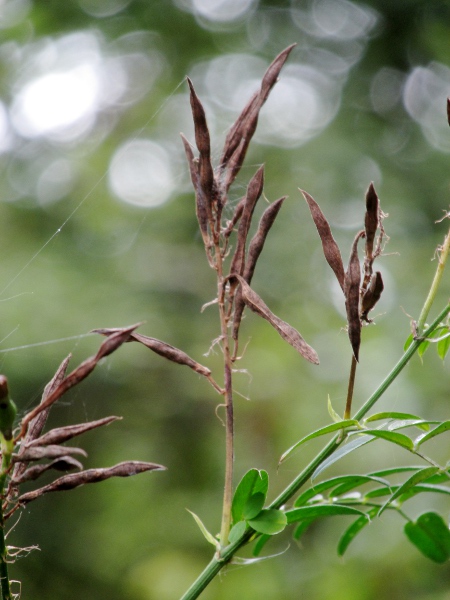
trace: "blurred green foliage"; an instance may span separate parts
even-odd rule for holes
[[[180,128],[193,141],[185,76],[190,75],[207,110],[217,154],[226,132],[273,57],[291,42],[298,44],[261,116],[261,126],[229,203],[234,204],[259,163],[266,163],[265,195],[270,200],[289,195],[265,247],[253,284],[274,312],[298,328],[320,355],[321,366],[308,365],[263,322],[248,313],[240,335],[249,342],[236,379],[236,482],[252,467],[269,471],[274,496],[321,446],[314,440],[277,472],[278,459],[297,439],[328,423],[327,394],[337,410],[344,406],[351,353],[346,334],[343,301],[338,297],[308,210],[297,188],[310,191],[327,215],[346,261],[354,234],[362,226],[365,190],[372,179],[388,217],[384,224],[391,239],[380,264],[387,287],[376,311],[376,325],[364,329],[354,404],[359,407],[399,357],[410,330],[410,316],[417,318],[434,272],[433,253],[445,234],[446,223],[434,225],[448,207],[450,134],[445,117],[446,96],[450,95],[450,6],[449,2],[313,0],[208,3],[200,0],[5,0],[0,7],[0,234],[1,364],[20,414],[35,404],[63,357],[72,352],[74,365],[96,351],[101,339],[91,336],[44,344],[84,334],[97,327],[114,327],[144,321],[140,331],[178,346],[212,369],[220,369],[220,355],[209,346],[219,333],[214,306],[199,310],[216,295],[214,277],[206,265],[179,134]],[[204,567],[211,552],[186,509],[196,512],[211,532],[219,530],[225,431],[215,412],[219,400],[210,386],[187,369],[170,363],[131,343],[109,357],[87,382],[66,396],[50,417],[52,426],[120,414],[125,420],[83,436],[89,453],[85,466],[107,466],[129,458],[166,464],[168,471],[47,496],[26,509],[7,542],[12,545],[41,547],[11,567],[11,577],[22,581],[24,597],[49,597],[70,600],[83,596],[116,600],[167,600],[176,598]],[[335,546],[346,525],[339,518],[310,528],[299,547],[290,547],[282,557],[247,568],[231,567],[204,592],[205,600],[230,598],[371,600],[382,597],[443,600],[449,597],[450,567],[430,564],[405,539],[400,522],[386,512],[357,539],[342,563]],[[448,418],[448,365],[428,351],[423,366],[417,357],[378,404],[378,410],[405,410],[438,419]],[[358,471],[359,460],[376,469],[407,458],[402,450],[373,444],[338,465],[336,473]],[[417,514],[438,506],[446,512],[447,499],[414,499]],[[267,547],[275,552],[286,549],[290,535],[284,533]],[[436,310],[449,296],[448,275],[436,304]]]

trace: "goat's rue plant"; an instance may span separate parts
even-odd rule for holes
[[[404,529],[406,536],[425,556],[437,562],[450,560],[450,531],[444,519],[435,512],[427,512],[414,521],[409,518],[403,507],[407,500],[423,492],[436,492],[450,495],[450,462],[442,466],[425,454],[425,443],[450,430],[450,421],[435,422],[414,414],[390,411],[366,415],[417,351],[421,356],[433,341],[442,360],[450,349],[449,304],[445,306],[430,325],[426,321],[440,283],[450,248],[450,230],[438,252],[438,267],[422,312],[405,344],[404,354],[368,400],[352,415],[353,392],[357,366],[360,359],[363,326],[371,323],[370,313],[380,298],[384,287],[381,272],[374,270],[374,263],[382,254],[387,238],[383,224],[384,215],[373,184],[369,185],[365,200],[365,214],[351,247],[346,268],[329,224],[318,203],[305,191],[301,190],[319,235],[325,257],[341,288],[346,311],[350,366],[346,403],[342,418],[328,400],[330,424],[301,438],[281,455],[280,463],[295,454],[307,440],[335,434],[312,461],[306,465],[280,495],[268,504],[269,476],[265,470],[252,469],[245,474],[233,492],[234,432],[233,399],[233,376],[239,357],[239,338],[241,321],[246,307],[264,319],[305,359],[316,366],[320,358],[298,331],[273,313],[251,285],[254,272],[269,232],[285,200],[283,196],[265,207],[253,238],[249,238],[255,207],[263,192],[264,168],[260,167],[249,182],[245,194],[235,207],[229,220],[224,217],[229,191],[242,166],[258,121],[259,113],[294,46],[290,46],[276,57],[264,75],[260,89],[251,98],[229,131],[217,168],[212,166],[210,136],[204,108],[188,78],[198,157],[188,140],[182,136],[195,195],[196,213],[209,267],[215,272],[220,333],[216,341],[223,355],[223,383],[217,383],[210,370],[180,350],[160,340],[136,333],[137,326],[94,330],[106,338],[97,353],[66,376],[69,357],[65,359],[44,391],[40,404],[24,416],[18,428],[14,430],[16,407],[9,397],[7,379],[0,375],[0,432],[2,463],[0,474],[2,501],[0,512],[0,585],[3,600],[12,599],[8,569],[14,553],[5,542],[5,522],[15,512],[48,492],[68,490],[115,476],[122,477],[166,468],[158,464],[130,461],[109,468],[85,469],[75,456],[86,456],[81,448],[63,446],[65,442],[89,430],[112,423],[120,417],[112,416],[91,422],[43,431],[51,407],[69,390],[88,376],[100,360],[127,342],[137,342],[170,361],[187,366],[205,378],[220,396],[225,409],[225,478],[220,531],[216,536],[207,531],[200,518],[192,513],[204,536],[215,547],[211,561],[181,599],[196,599],[222,568],[231,561],[237,561],[236,553],[244,544],[253,543],[254,562],[269,539],[284,530],[288,524],[295,524],[294,538],[298,540],[314,521],[336,515],[353,515],[354,521],[344,532],[338,543],[338,553],[342,555],[355,537],[369,522],[386,510],[396,511],[406,522]],[[364,445],[378,440],[396,445],[415,455],[420,463],[416,466],[395,466],[374,472],[343,475],[327,479],[319,478],[328,466]],[[77,472],[63,475],[47,485],[21,494],[20,485],[34,480],[49,470]],[[359,249],[364,242],[363,261],[359,256]],[[450,99],[448,109],[450,125]]]

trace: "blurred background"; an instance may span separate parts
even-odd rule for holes
[[[446,117],[446,99],[450,94],[450,2],[409,0],[351,2],[347,0],[0,0],[0,362],[21,415],[34,406],[63,357],[72,352],[72,368],[96,351],[101,340],[89,330],[144,322],[139,331],[179,347],[210,368],[221,382],[219,353],[209,348],[219,332],[215,306],[200,310],[215,297],[215,276],[207,266],[195,216],[194,200],[179,133],[194,141],[185,76],[190,75],[207,111],[214,156],[218,160],[227,130],[254,90],[271,60],[290,43],[297,44],[261,114],[259,126],[240,177],[230,192],[230,213],[260,163],[266,163],[265,195],[269,201],[288,195],[259,262],[253,285],[274,312],[297,328],[320,355],[321,366],[308,365],[263,321],[248,313],[241,329],[241,348],[248,343],[236,380],[236,483],[251,466],[268,470],[272,499],[322,446],[314,440],[277,471],[279,455],[305,434],[328,423],[327,394],[338,412],[343,412],[351,356],[342,296],[324,259],[318,236],[298,186],[312,194],[328,217],[346,263],[353,237],[363,223],[365,191],[372,180],[387,214],[384,226],[391,239],[379,263],[386,289],[374,312],[376,324],[364,329],[354,404],[360,407],[399,358],[413,318],[417,319],[436,267],[435,248],[443,240],[447,223],[435,224],[449,205],[450,132]],[[22,581],[23,598],[154,600],[176,599],[208,563],[212,551],[185,508],[195,511],[214,534],[220,528],[225,430],[215,412],[220,399],[210,386],[187,368],[169,363],[138,344],[128,344],[106,359],[91,377],[55,406],[49,425],[64,425],[117,414],[124,420],[78,439],[89,452],[85,467],[105,467],[129,458],[165,464],[169,470],[46,496],[27,507],[7,540],[12,546],[40,546],[11,567],[11,577]],[[251,567],[230,567],[203,592],[204,599],[321,599],[371,600],[379,597],[444,600],[450,599],[450,567],[431,564],[406,540],[401,519],[387,511],[357,538],[342,560],[335,555],[338,538],[351,521],[333,518],[312,528],[298,546],[286,531],[267,546],[267,554],[285,551],[284,555]],[[416,357],[378,404],[379,409],[416,412],[430,419],[449,419],[449,369],[432,348],[421,361]],[[373,470],[411,460],[404,451],[376,442],[336,464],[328,475]],[[426,494],[413,499],[404,507],[411,519],[434,507],[449,516],[449,499]],[[448,273],[430,316],[442,309],[449,295]],[[440,443],[433,449],[435,460],[449,460]]]

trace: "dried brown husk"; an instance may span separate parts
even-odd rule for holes
[[[61,427],[53,429],[45,434],[29,443],[27,447],[39,446],[43,446],[51,444],[61,444],[75,437],[93,429],[106,425],[108,425],[114,421],[121,420],[122,417],[114,416],[109,416],[98,420],[80,424]]]
[[[33,481],[39,478],[44,473],[50,470],[64,471],[68,471],[76,469],[80,470],[84,469],[82,463],[70,456],[62,456],[55,459],[49,463],[36,465],[30,467],[26,467],[24,472],[17,478],[12,478],[11,482],[13,486],[17,486],[28,481]]]
[[[21,454],[13,454],[12,458],[13,462],[25,462],[36,461],[44,459],[53,459],[62,457],[66,455],[79,454],[86,457],[87,453],[81,448],[71,447],[56,445],[48,445],[46,446],[34,446],[25,448]]]
[[[214,174],[211,162],[210,136],[204,109],[195,91],[191,80],[187,78],[188,83],[190,90],[190,99],[194,123],[195,135],[196,144],[199,152],[199,183],[208,201],[212,201],[213,197],[214,179]]]
[[[348,333],[353,352],[356,360],[359,361],[359,351],[361,340],[361,321],[359,311],[361,276],[361,269],[358,254],[357,247],[359,239],[364,236],[364,231],[360,231],[357,235],[353,243],[348,266],[345,276],[344,288],[348,327]]]
[[[28,492],[20,496],[17,501],[21,505],[26,504],[36,499],[49,492],[70,490],[86,484],[99,482],[114,477],[128,477],[148,471],[161,470],[166,470],[166,467],[158,464],[136,461],[126,461],[109,468],[90,469],[76,473],[65,475],[57,479],[51,483],[34,491]]]
[[[379,222],[379,199],[376,193],[373,183],[371,183],[367,191],[366,196],[365,230],[365,252],[366,260],[372,261],[373,257],[373,252],[374,242]]]
[[[277,216],[286,197],[286,195],[271,204],[264,212],[259,223],[257,231],[250,243],[245,263],[243,277],[249,285],[252,279],[257,261],[262,251],[268,234]],[[245,304],[242,298],[242,290],[239,288],[236,294],[233,321],[233,326],[232,335],[233,339],[237,341],[239,333],[239,329]]]
[[[264,182],[264,166],[261,166],[248,184],[246,196],[237,236],[237,244],[230,268],[230,275],[234,274],[243,275],[245,259],[245,253],[246,243],[255,206],[262,193]]]
[[[325,257],[329,265],[332,269],[345,295],[344,285],[345,279],[345,274],[342,257],[338,246],[333,236],[328,222],[318,204],[307,192],[300,190],[308,204],[310,211],[320,237]]]
[[[199,174],[199,165],[198,160],[195,159],[192,149],[188,141],[182,133],[181,135],[189,167],[191,179],[196,195],[196,214],[205,247],[209,247],[210,241],[209,231],[208,229],[209,221],[207,205],[206,199],[200,185]]]
[[[384,286],[381,274],[378,270],[373,276],[371,280],[370,284],[363,296],[361,306],[361,318],[366,321],[369,321],[368,314],[374,307],[379,300],[383,291]]]
[[[299,352],[300,355],[313,364],[319,364],[319,359],[317,354],[313,348],[307,344],[298,331],[293,327],[272,313],[260,297],[247,283],[242,276],[236,276],[241,286],[243,302],[254,312],[269,322],[273,326],[280,336]]]
[[[262,80],[260,90],[254,94],[243,110],[234,124],[231,128],[226,138],[223,153],[220,162],[223,175],[221,183],[225,192],[228,190],[242,166],[247,150],[256,128],[260,111],[270,92],[277,81],[280,72],[290,53],[296,44],[292,44],[277,56],[268,68]]]
[[[39,413],[30,422],[26,433],[18,452],[19,456],[25,449],[27,445],[35,439],[39,437],[44,427],[51,407],[48,408]],[[44,389],[41,399],[41,404],[46,401],[49,395],[57,388],[64,378],[71,356],[70,354],[61,363],[52,379],[47,384]],[[15,480],[19,479],[27,467],[25,463],[18,462],[13,466],[12,479]]]
[[[129,340],[129,336],[139,324],[128,327],[119,329],[106,339],[101,345],[96,355],[89,358],[84,361],[73,371],[68,376],[63,378],[59,383],[39,405],[27,414],[22,420],[20,433],[18,437],[23,438],[31,421],[40,413],[46,410],[60,398],[70,389],[78,384],[82,381],[93,371],[100,360],[115,351],[124,343]]]
[[[144,345],[161,356],[173,362],[187,366],[196,372],[206,377],[212,374],[210,370],[193,359],[183,351],[158,339],[131,332],[128,339],[125,341],[135,341]],[[93,333],[98,333],[105,336],[112,336],[119,330],[115,328],[94,329]]]

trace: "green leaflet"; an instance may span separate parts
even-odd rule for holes
[[[419,448],[421,444],[441,434],[450,430],[450,420],[442,422],[435,428],[429,432],[421,435],[417,437],[414,443],[415,449]]]
[[[248,524],[256,531],[268,535],[274,535],[283,531],[286,526],[287,522],[286,514],[282,511],[277,509],[264,509],[253,519],[249,519]]]
[[[263,498],[261,508],[264,504],[268,489],[268,476],[267,471],[255,469],[250,469],[243,477],[237,487],[232,502],[232,519],[234,524],[245,519],[244,514],[247,504],[252,496],[258,494],[262,494]]]
[[[404,528],[404,532],[409,539],[418,549],[423,554],[435,562],[440,563],[446,562],[450,557],[450,533],[448,528],[442,517],[438,514],[433,512],[429,512],[421,515],[416,522],[408,522]]]
[[[321,505],[307,506],[291,509],[286,512],[287,521],[289,524],[298,521],[315,519],[321,517],[344,515],[365,515],[365,513],[353,507],[335,504],[323,504]]]
[[[243,513],[243,517],[246,521],[254,518],[260,513],[264,506],[266,496],[261,492],[257,492],[250,496],[246,502],[244,506]]]
[[[338,476],[322,482],[307,490],[300,495],[295,502],[294,506],[299,507],[304,505],[315,496],[325,491],[332,489],[334,496],[339,496],[365,483],[372,482],[380,483],[389,489],[389,482],[379,477],[368,475],[347,475],[345,476]]]
[[[364,515],[362,515],[351,524],[344,533],[341,537],[339,541],[337,550],[339,556],[343,556],[348,547],[353,540],[356,536],[365,526],[369,524],[371,518],[375,517],[379,511],[378,507],[374,507]]]
[[[400,412],[391,411],[389,412],[380,412],[372,415],[363,420],[363,424],[370,422],[381,420],[391,419],[410,420],[414,420],[423,421],[422,417],[413,414]]]
[[[400,446],[408,450],[412,451],[414,447],[413,441],[407,436],[403,434],[397,433],[392,431],[380,430],[379,429],[373,430],[367,429],[363,431],[367,435],[373,436],[377,438],[380,438]]]
[[[284,452],[279,461],[279,465],[285,460],[301,445],[310,440],[326,434],[335,432],[340,430],[344,430],[351,427],[353,431],[359,429],[359,421],[352,419],[346,419],[332,424],[319,429],[301,439],[297,443],[292,446],[285,452]]]
[[[450,331],[446,336],[437,343],[437,350],[439,357],[443,360],[444,360],[450,348]]]
[[[229,543],[233,543],[237,541],[244,533],[247,527],[247,523],[245,521],[241,521],[232,526],[228,538]]]
[[[219,544],[218,541],[206,528],[199,517],[194,513],[188,509],[186,509],[193,517],[195,521],[206,540],[216,548],[218,548]]]
[[[311,479],[314,481],[319,475],[321,473],[330,466],[351,452],[364,445],[373,442],[375,438],[370,436],[362,435],[357,435],[355,439],[347,442],[341,446],[327,459],[316,469]]]
[[[267,542],[271,537],[270,535],[269,535],[264,534],[260,535],[256,541],[252,554],[256,557],[260,554],[263,548]]]
[[[415,473],[395,491],[386,503],[381,507],[379,515],[396,499],[413,489],[416,485],[436,474],[440,470],[439,467],[426,467]]]

